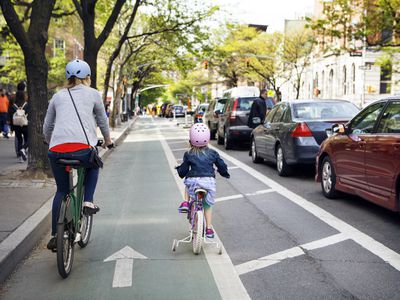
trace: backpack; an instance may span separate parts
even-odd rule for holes
[[[24,109],[26,102],[21,106],[23,107],[19,107],[14,104],[14,106],[16,109],[15,113],[13,115],[13,125],[16,126],[27,126],[28,124],[28,120],[27,115]]]

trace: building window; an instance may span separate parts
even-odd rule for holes
[[[343,72],[342,81],[343,91],[343,95],[347,95],[347,75],[346,66],[343,66]]]
[[[392,65],[391,64],[381,65],[380,76],[380,94],[390,94],[391,90],[392,69]]]
[[[334,89],[333,84],[334,86],[334,72],[331,68],[329,75],[328,84],[328,89],[329,89],[328,93],[328,97],[331,98],[333,97],[333,93]]]
[[[355,81],[356,83],[355,76],[356,72],[355,71],[355,65],[353,62],[352,67],[352,72],[351,70],[352,74],[351,76],[352,86],[352,93],[354,96],[355,92]]]
[[[54,39],[54,48],[53,55],[54,57],[60,54],[60,53],[64,54],[65,52],[65,41],[62,39]]]

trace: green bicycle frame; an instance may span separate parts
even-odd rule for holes
[[[80,226],[81,217],[81,213],[83,198],[84,188],[85,168],[81,167],[77,169],[77,183],[74,187],[73,182],[73,174],[71,169],[69,176],[70,184],[70,191],[68,195],[66,195],[65,201],[69,202],[66,206],[61,206],[61,209],[65,207],[67,210],[66,212],[60,211],[60,217],[57,223],[61,224],[65,221],[60,218],[65,215],[67,219],[68,223],[72,220],[75,230],[79,230]]]

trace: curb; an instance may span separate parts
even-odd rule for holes
[[[48,232],[51,224],[51,210],[53,197],[51,197],[32,215],[25,220],[21,225],[4,240],[0,244],[0,283],[3,283],[14,270],[19,263],[26,257],[37,244],[43,236],[44,234]],[[115,145],[121,144],[129,132],[131,127],[137,119],[135,116],[132,120],[128,121],[128,124],[121,133],[114,141]],[[103,149],[98,153],[103,159],[107,158],[113,151],[108,151]]]

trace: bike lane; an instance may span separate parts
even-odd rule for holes
[[[82,249],[76,244],[73,268],[69,278],[64,280],[57,274],[56,255],[45,249],[46,238],[32,254],[16,271],[0,294],[2,299],[34,299],[55,297],[59,299],[71,298],[76,299],[222,299],[207,261],[203,253],[197,256],[192,253],[189,246],[180,248],[176,253],[171,252],[172,239],[184,237],[188,232],[187,219],[176,211],[182,198],[160,141],[162,137],[156,127],[152,125],[152,119],[139,120],[125,141],[105,162],[105,168],[101,173],[96,192],[96,201],[102,210],[95,216],[92,234],[89,245]]]

